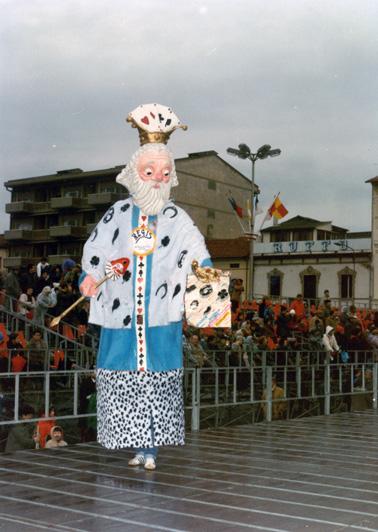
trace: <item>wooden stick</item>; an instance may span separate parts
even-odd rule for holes
[[[72,305],[63,311],[59,316],[54,318],[50,324],[50,328],[54,328],[55,327],[60,323],[61,319],[65,316],[74,308],[81,302],[87,298],[87,296],[83,295],[78,299]],[[107,273],[95,286],[96,289],[112,276],[108,274]]]

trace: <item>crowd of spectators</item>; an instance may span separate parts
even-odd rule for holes
[[[0,275],[0,305],[7,310],[12,311],[12,316],[21,317],[16,321],[8,321],[8,329],[5,325],[4,312],[0,312],[0,372],[12,371],[16,372],[28,370],[33,371],[43,370],[48,368],[61,369],[64,361],[58,352],[54,352],[52,361],[46,359],[46,352],[49,347],[46,343],[46,335],[43,330],[50,327],[51,320],[60,314],[81,296],[78,285],[82,267],[70,259],[65,260],[61,266],[48,264],[45,257],[36,265],[30,264],[24,269],[10,269],[7,274]],[[84,343],[88,328],[89,303],[85,301],[65,317],[58,331],[65,337],[79,341]],[[17,323],[17,330],[9,330],[9,323]],[[64,368],[68,367],[65,361]],[[92,330],[92,334],[98,331]]]
[[[332,305],[328,290],[324,291],[324,298],[316,304],[309,304],[299,293],[290,303],[274,302],[268,297],[263,297],[257,301],[248,301],[240,302],[242,287],[238,285],[238,292],[232,301],[232,327],[228,329],[194,329],[187,326],[184,331],[184,351],[188,365],[198,367],[224,366],[229,365],[233,366],[242,364],[248,367],[253,362],[261,361],[261,353],[277,353],[278,364],[287,359],[285,353],[308,352],[318,352],[322,354],[321,362],[345,363],[352,362],[352,354],[356,352],[370,352],[372,361],[378,361],[378,311],[357,308],[353,305],[338,307]]]

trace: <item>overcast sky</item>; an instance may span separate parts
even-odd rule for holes
[[[124,122],[128,112],[141,103],[156,102],[171,106],[189,130],[175,132],[169,144],[176,158],[191,152],[213,150],[244,173],[250,176],[250,163],[228,157],[225,149],[245,141],[253,150],[266,143],[282,149],[281,157],[256,162],[256,181],[261,189],[260,205],[268,207],[275,193],[280,192],[290,217],[298,214],[324,220],[355,230],[370,230],[370,186],[363,182],[378,174],[377,114],[378,76],[378,0],[171,0],[1,0],[1,60],[1,181],[52,173],[67,168],[98,169],[124,164],[138,146],[136,133]],[[0,199],[2,210],[10,196],[1,186]],[[7,228],[9,219],[3,214],[0,219],[0,231]]]

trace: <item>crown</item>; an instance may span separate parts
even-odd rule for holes
[[[150,143],[160,143],[167,144],[170,136],[176,129],[188,130],[187,126],[181,124],[176,114],[169,108],[159,104],[153,103],[141,105],[129,113],[126,119],[127,122],[131,123],[132,127],[138,129],[140,142],[141,146]]]

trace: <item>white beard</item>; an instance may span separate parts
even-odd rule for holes
[[[128,186],[129,191],[132,196],[135,203],[145,215],[157,215],[162,209],[169,199],[171,186],[170,183],[159,182],[160,188],[153,188],[156,182],[152,181],[144,181],[138,177]]]
[[[116,181],[127,188],[135,203],[142,211],[145,215],[155,215],[159,213],[170,198],[170,188],[178,184],[173,157],[165,145],[161,144],[152,145],[148,144],[136,150],[128,164],[117,177]],[[171,180],[167,183],[159,182],[160,188],[152,188],[157,183],[154,181],[143,181],[139,176],[137,169],[137,162],[140,154],[151,150],[156,150],[159,152],[168,153],[171,159],[172,167]]]

